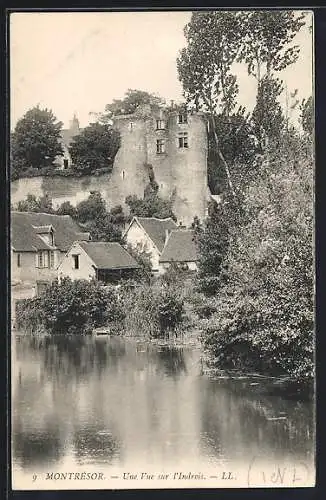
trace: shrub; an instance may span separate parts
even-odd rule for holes
[[[108,323],[121,320],[123,315],[118,303],[115,291],[112,289],[101,285],[95,281],[78,280],[74,281],[68,278],[63,278],[60,283],[57,280],[47,287],[43,294],[36,298],[26,300],[21,306],[18,323],[20,328],[25,328],[35,332],[37,328],[43,328],[50,333],[55,334],[60,334],[87,333],[96,327],[102,326]]]
[[[183,320],[184,304],[184,300],[175,295],[172,289],[162,287],[158,282],[156,285],[151,286],[144,284],[136,286],[132,289],[124,289],[123,293],[123,305],[125,312],[124,328],[128,334],[145,336],[150,338],[163,336],[176,330]]]

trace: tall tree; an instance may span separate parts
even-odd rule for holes
[[[220,160],[225,169],[231,192],[235,194],[228,165],[222,152],[216,130],[216,122],[215,115],[219,113],[229,115],[235,108],[238,89],[236,78],[231,72],[231,66],[236,60],[239,53],[241,37],[240,15],[236,12],[219,11],[209,12],[193,12],[190,22],[186,25],[184,32],[187,42],[187,46],[181,52],[177,60],[179,78],[182,83],[185,97],[188,104],[193,104],[197,110],[202,110],[208,112],[217,153]]]
[[[73,164],[73,168],[76,172],[80,172],[84,174],[89,174],[98,169],[105,168],[112,169],[115,156],[120,146],[120,136],[118,131],[107,125],[101,124],[97,122],[85,127],[80,134],[74,137],[69,149]]]
[[[285,125],[286,121],[280,104],[278,99],[282,92],[283,88],[280,80],[269,78],[266,75],[260,82],[258,88],[256,104],[252,114],[253,129],[261,147],[263,150],[268,140],[278,140]]]
[[[242,28],[242,42],[238,59],[248,65],[248,73],[256,78],[258,85],[265,76],[268,79],[272,77],[273,73],[281,71],[298,59],[299,53],[299,46],[292,44],[294,37],[305,23],[304,18],[306,16],[295,11],[285,10],[254,10],[240,13]]]
[[[280,131],[286,124],[278,99],[283,90],[281,80],[276,78],[275,73],[278,73],[297,61],[300,50],[298,45],[293,44],[294,38],[305,23],[305,14],[287,10],[267,10],[263,11],[255,10],[240,13],[242,28],[242,41],[238,57],[238,61],[246,63],[248,70],[248,74],[253,76],[257,81],[257,98],[253,118],[256,135],[262,147],[266,146],[270,140],[279,136]]]
[[[14,131],[11,137],[11,157],[16,176],[18,176],[30,167],[38,169],[51,166],[57,156],[63,155],[63,151],[60,140],[61,134],[62,122],[58,122],[52,111],[46,108],[42,110],[38,105],[28,111],[17,123]]]

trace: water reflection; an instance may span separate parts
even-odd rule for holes
[[[156,464],[160,467],[189,462],[200,465],[234,461],[248,461],[248,456],[281,457],[295,457],[311,461],[313,457],[313,425],[312,404],[305,402],[293,401],[266,393],[262,384],[255,385],[251,380],[210,380],[201,375],[200,353],[199,349],[159,346],[118,338],[80,336],[73,338],[62,337],[42,339],[18,337],[15,346],[16,358],[13,362],[13,388],[12,409],[14,466],[26,469],[67,460],[78,466],[86,463],[128,466],[143,464]]]

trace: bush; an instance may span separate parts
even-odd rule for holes
[[[25,328],[33,332],[40,328],[52,334],[63,334],[86,333],[90,332],[93,328],[102,326],[123,319],[122,311],[119,306],[115,290],[101,285],[95,281],[78,280],[74,281],[68,278],[63,278],[60,283],[57,280],[47,287],[43,294],[36,298],[28,299],[20,306],[19,317],[17,315],[17,326],[20,328]]]
[[[125,331],[133,335],[140,335],[150,338],[163,336],[170,333],[175,333],[178,326],[182,323],[184,310],[184,300],[175,295],[172,289],[163,287],[158,284],[151,286],[144,284],[136,286],[132,289],[124,289],[123,294],[123,306],[126,314],[124,324]]]

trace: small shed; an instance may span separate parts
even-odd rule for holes
[[[140,267],[136,260],[117,242],[103,242],[75,241],[66,254],[58,268],[58,275],[59,279],[65,276],[75,279],[95,279],[107,283],[118,283],[120,280],[132,278]]]

